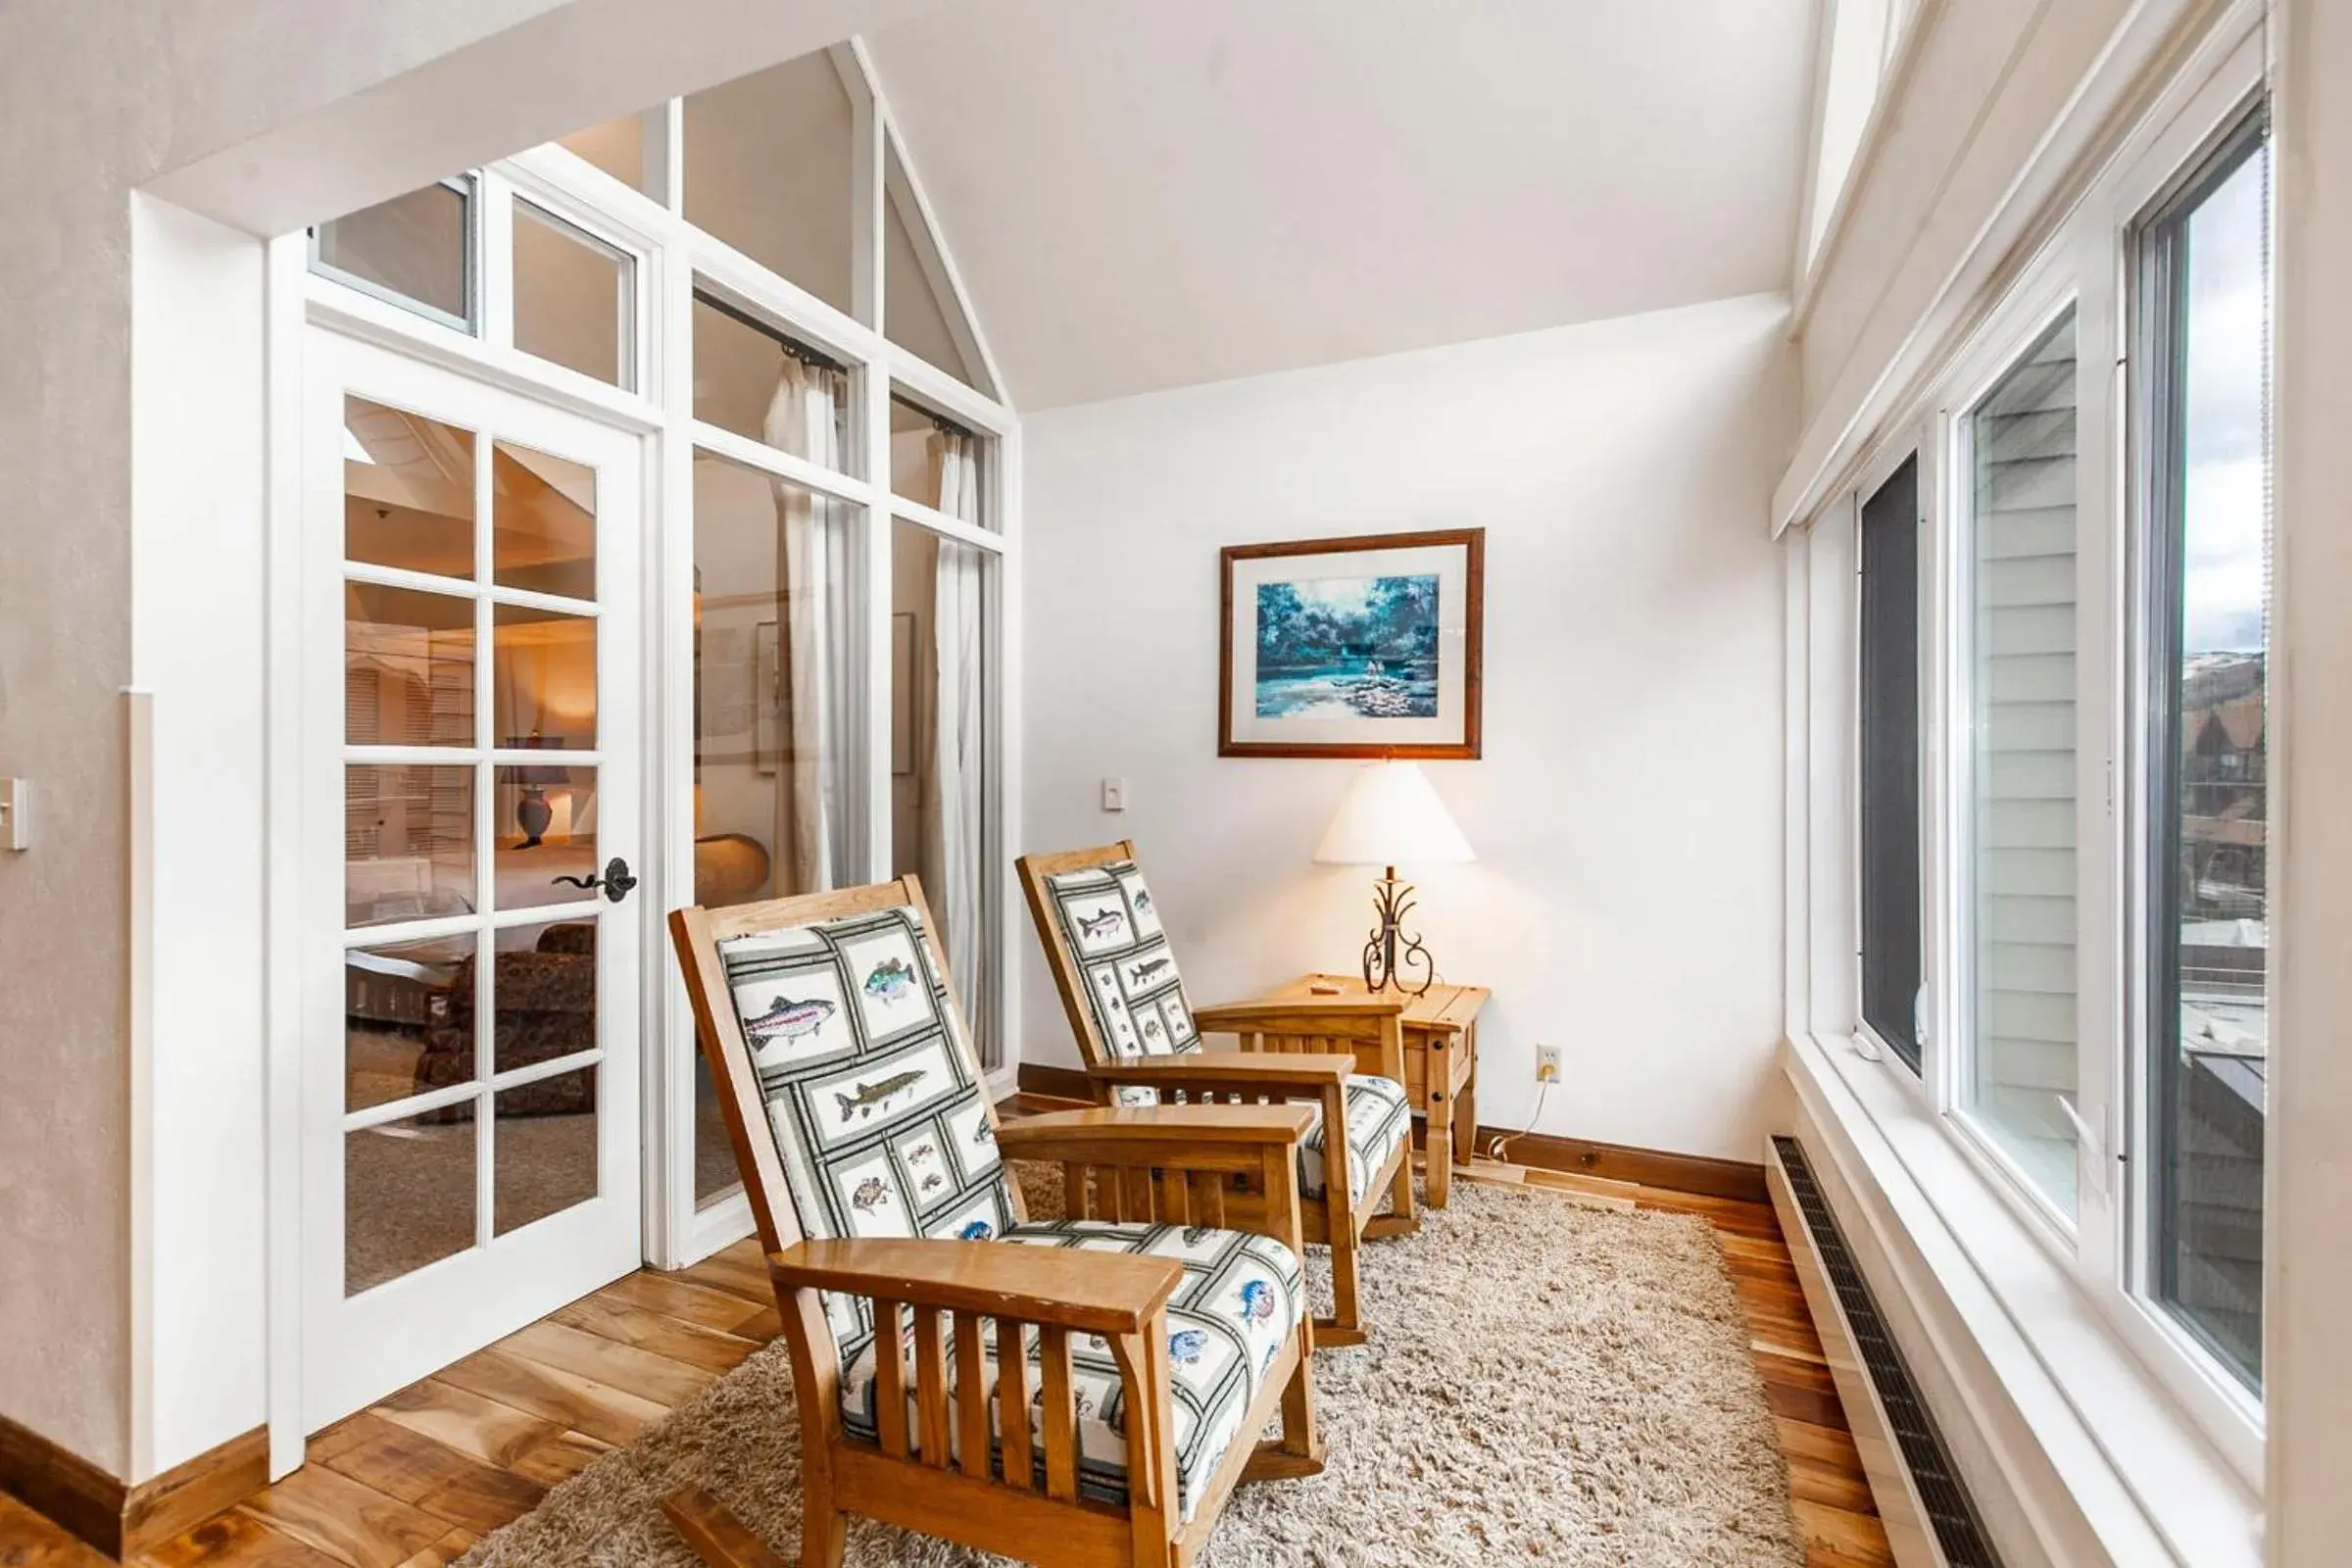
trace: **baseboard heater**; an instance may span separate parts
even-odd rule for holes
[[[1912,1375],[1883,1320],[1796,1139],[1774,1137],[1767,1173],[1770,1192],[1898,1568],[2001,1568],[1976,1510]]]

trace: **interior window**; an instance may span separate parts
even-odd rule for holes
[[[854,110],[851,99],[828,55],[820,51],[694,94],[683,99],[683,210],[687,220],[760,265],[845,313],[853,309],[852,247]]]
[[[472,245],[474,187],[470,178],[455,178],[434,183],[318,225],[312,232],[312,270],[464,331],[474,331]]]
[[[2272,321],[2267,242],[2271,163],[2264,125],[2246,124],[2142,229],[2138,326],[2144,348],[2149,559],[2147,796],[2148,993],[2154,1295],[2248,1386],[2261,1385],[2263,1174],[2270,1027],[2267,1001],[2267,676],[2270,571],[2268,353]]]
[[[2069,1215],[2076,1206],[2076,1139],[2069,1111],[2078,1087],[2076,999],[2076,635],[2077,331],[2071,305],[1969,412],[1962,429],[1968,484],[1966,564],[1971,711],[1969,944],[1973,985],[1961,1096],[1964,1108],[2035,1187]]]
[[[1862,504],[1860,531],[1859,724],[1859,902],[1863,1021],[1915,1071],[1921,1059],[1917,1005],[1922,981],[1919,783],[1918,587],[1918,465],[1914,454]]]

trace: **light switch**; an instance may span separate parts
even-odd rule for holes
[[[23,851],[28,849],[30,840],[29,804],[29,781],[23,779],[0,779],[0,850]]]
[[[1101,785],[1102,809],[1107,812],[1125,811],[1127,805],[1125,779],[1115,777],[1104,777]]]

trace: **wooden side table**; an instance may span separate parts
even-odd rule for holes
[[[1474,1154],[1477,1123],[1476,1017],[1492,993],[1485,987],[1435,984],[1420,997],[1403,997],[1406,1005],[1401,1016],[1408,1103],[1426,1119],[1426,1194],[1432,1206],[1446,1206],[1453,1164],[1467,1164]],[[1337,996],[1360,998],[1369,994],[1360,976],[1316,973],[1301,976],[1266,994],[1265,1001],[1309,1001],[1332,992],[1317,992],[1317,986],[1338,986]]]

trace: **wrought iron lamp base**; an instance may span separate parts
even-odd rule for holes
[[[1390,865],[1375,886],[1375,910],[1378,921],[1362,953],[1362,975],[1368,990],[1376,994],[1393,988],[1411,997],[1425,994],[1435,980],[1434,960],[1419,937],[1403,931],[1401,921],[1413,906],[1413,887],[1398,881],[1395,865]],[[1409,971],[1417,965],[1423,973],[1418,986],[1408,983]]]

